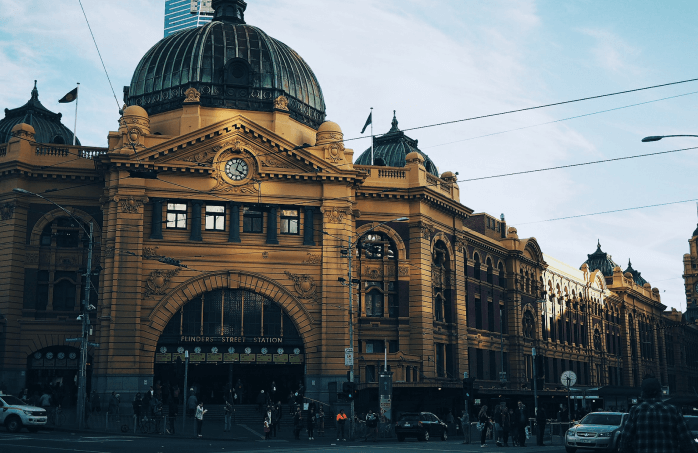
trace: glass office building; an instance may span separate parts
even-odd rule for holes
[[[180,30],[192,28],[200,26],[210,22],[213,16],[213,10],[211,6],[211,0],[165,0],[164,36],[166,37]]]

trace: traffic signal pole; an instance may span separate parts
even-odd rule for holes
[[[536,370],[536,351],[535,346],[532,350],[533,373],[533,385],[534,399],[535,415],[537,415],[538,406],[537,391],[537,386],[538,376]]]

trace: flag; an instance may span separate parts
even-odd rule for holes
[[[68,103],[72,102],[77,99],[78,93],[78,89],[77,87],[71,91],[58,101],[60,103]]]
[[[368,126],[372,124],[372,111],[369,115],[361,132],[361,134],[363,134]]]

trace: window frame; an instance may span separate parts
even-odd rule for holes
[[[280,211],[280,234],[285,235],[300,235],[301,224],[300,219],[300,210],[296,208],[289,208],[285,209],[283,207]],[[296,227],[296,232],[290,231],[289,227],[294,220]],[[289,211],[295,211],[296,215],[290,215],[284,214]],[[286,229],[288,231],[284,231],[286,224]]]
[[[264,234],[264,211],[260,208],[256,206],[252,205],[253,206],[248,205],[243,207],[242,211],[243,223],[242,233],[260,234]],[[259,230],[254,229],[254,220],[259,218]],[[248,223],[247,221],[249,218],[251,225],[250,229],[247,228]],[[253,214],[248,214],[248,212],[255,213]]]
[[[204,211],[204,226],[206,231],[226,231],[226,222],[227,210],[225,205],[212,203],[210,204],[206,204]],[[209,212],[208,208],[222,208],[222,212],[216,211]],[[209,229],[209,218],[213,218],[213,227]],[[217,224],[219,221],[223,223],[219,228]]]
[[[188,203],[177,200],[178,201],[170,201],[168,200],[166,208],[166,220],[165,225],[166,229],[179,230],[186,230],[188,222]],[[184,210],[176,208],[179,204],[184,206]],[[172,214],[175,216],[173,220],[171,220],[170,216]],[[184,225],[180,226],[180,221],[183,221]],[[183,216],[183,219],[179,217],[179,216]]]

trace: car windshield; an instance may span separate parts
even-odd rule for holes
[[[4,395],[0,398],[5,402],[6,405],[26,405],[24,402],[17,398],[13,396]]]
[[[619,426],[621,423],[622,415],[618,414],[589,414],[581,420],[580,424],[589,425],[602,425]]]
[[[689,429],[689,430],[694,431],[698,431],[698,417],[683,417],[686,422]]]
[[[400,420],[401,421],[419,421],[419,419],[420,419],[418,414],[406,414],[408,415],[403,415]]]

